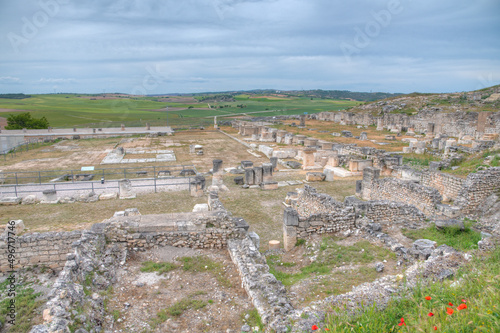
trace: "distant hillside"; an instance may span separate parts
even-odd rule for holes
[[[381,115],[385,113],[404,113],[409,115],[413,115],[422,112],[454,112],[459,111],[476,112],[485,111],[496,112],[500,111],[500,85],[490,87],[470,92],[436,94],[427,94],[415,93],[387,98],[382,100],[371,102],[366,102],[361,105],[351,108],[349,112],[369,112],[375,115]]]
[[[0,98],[11,99],[22,99],[29,98],[32,96],[19,93],[21,94],[0,94]]]
[[[301,97],[325,99],[344,100],[367,102],[403,95],[399,93],[367,92],[353,92],[345,90],[294,90],[290,91],[271,89],[253,89],[255,90],[241,91],[209,92],[184,94],[167,94],[170,95],[199,96],[203,96],[203,101],[210,100],[210,96],[219,97],[223,96],[225,98],[220,101],[226,101],[230,100],[230,97],[242,94],[257,95],[278,95],[290,97]]]

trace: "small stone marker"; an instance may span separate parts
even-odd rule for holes
[[[280,249],[280,241],[276,240],[270,240],[269,243],[269,250],[275,250]]]

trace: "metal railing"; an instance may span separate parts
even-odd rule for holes
[[[187,186],[190,191],[191,182],[198,173],[194,165],[178,165],[176,166],[159,166],[145,167],[113,168],[96,169],[91,171],[71,170],[32,171],[16,172],[3,172],[0,176],[0,196],[18,196],[22,193],[39,193],[45,190],[68,191],[84,191],[103,192],[107,190],[120,188],[118,182],[122,179],[130,179],[132,187],[138,188],[145,187],[152,187],[156,193],[159,188],[166,186],[174,186],[183,187]]]

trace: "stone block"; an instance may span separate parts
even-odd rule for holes
[[[295,227],[299,225],[299,217],[298,212],[294,209],[290,207],[286,207],[288,208],[285,208],[283,216],[284,220],[284,225],[289,226],[295,226]]]
[[[324,173],[318,172],[307,172],[306,175],[306,181],[310,182],[314,182],[323,181],[326,179],[326,175]]]
[[[333,182],[334,180],[334,171],[328,168],[325,168],[323,171],[323,172],[325,175],[325,181]]]
[[[262,190],[277,190],[279,188],[278,183],[279,182],[272,181],[270,182],[264,182],[260,184],[261,191]]]
[[[251,161],[241,161],[241,167],[244,169],[248,168],[252,168],[253,166],[253,162]]]
[[[119,199],[134,199],[136,198],[136,194],[129,179],[123,179],[118,182],[119,186]]]
[[[0,198],[0,206],[4,206],[17,205],[21,203],[22,202],[22,198],[20,197],[2,197],[4,198]]]
[[[111,193],[103,193],[99,196],[99,200],[109,200],[116,199],[118,196],[118,194],[114,192],[109,192]]]
[[[209,210],[208,204],[204,203],[202,204],[196,204],[193,209],[193,212],[208,212]]]

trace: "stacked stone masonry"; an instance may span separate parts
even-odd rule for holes
[[[362,182],[361,197],[366,200],[389,200],[413,205],[427,215],[431,215],[435,214],[436,208],[442,201],[442,197],[438,190],[433,188],[414,183],[415,182],[391,178],[378,179],[378,176],[374,177],[366,177],[366,175],[372,173],[374,168],[368,168],[364,170],[364,177]]]
[[[61,270],[65,264],[67,254],[73,252],[72,243],[80,239],[81,235],[81,231],[73,231],[71,232],[54,232],[26,234],[15,238],[15,256],[17,261],[15,264],[15,270],[22,267],[39,266],[44,266],[56,270]],[[10,270],[8,258],[7,243],[7,236],[0,238],[0,272],[5,272]]]
[[[462,188],[464,181],[465,180],[449,174],[438,172],[427,171],[422,173],[421,178],[421,184],[425,186],[432,187],[438,190],[443,197],[443,201],[455,200]]]
[[[462,187],[455,200],[454,204],[460,208],[463,214],[470,215],[474,215],[474,214],[481,203],[489,196],[496,192],[500,191],[500,167],[495,167],[469,174],[464,182]]]

